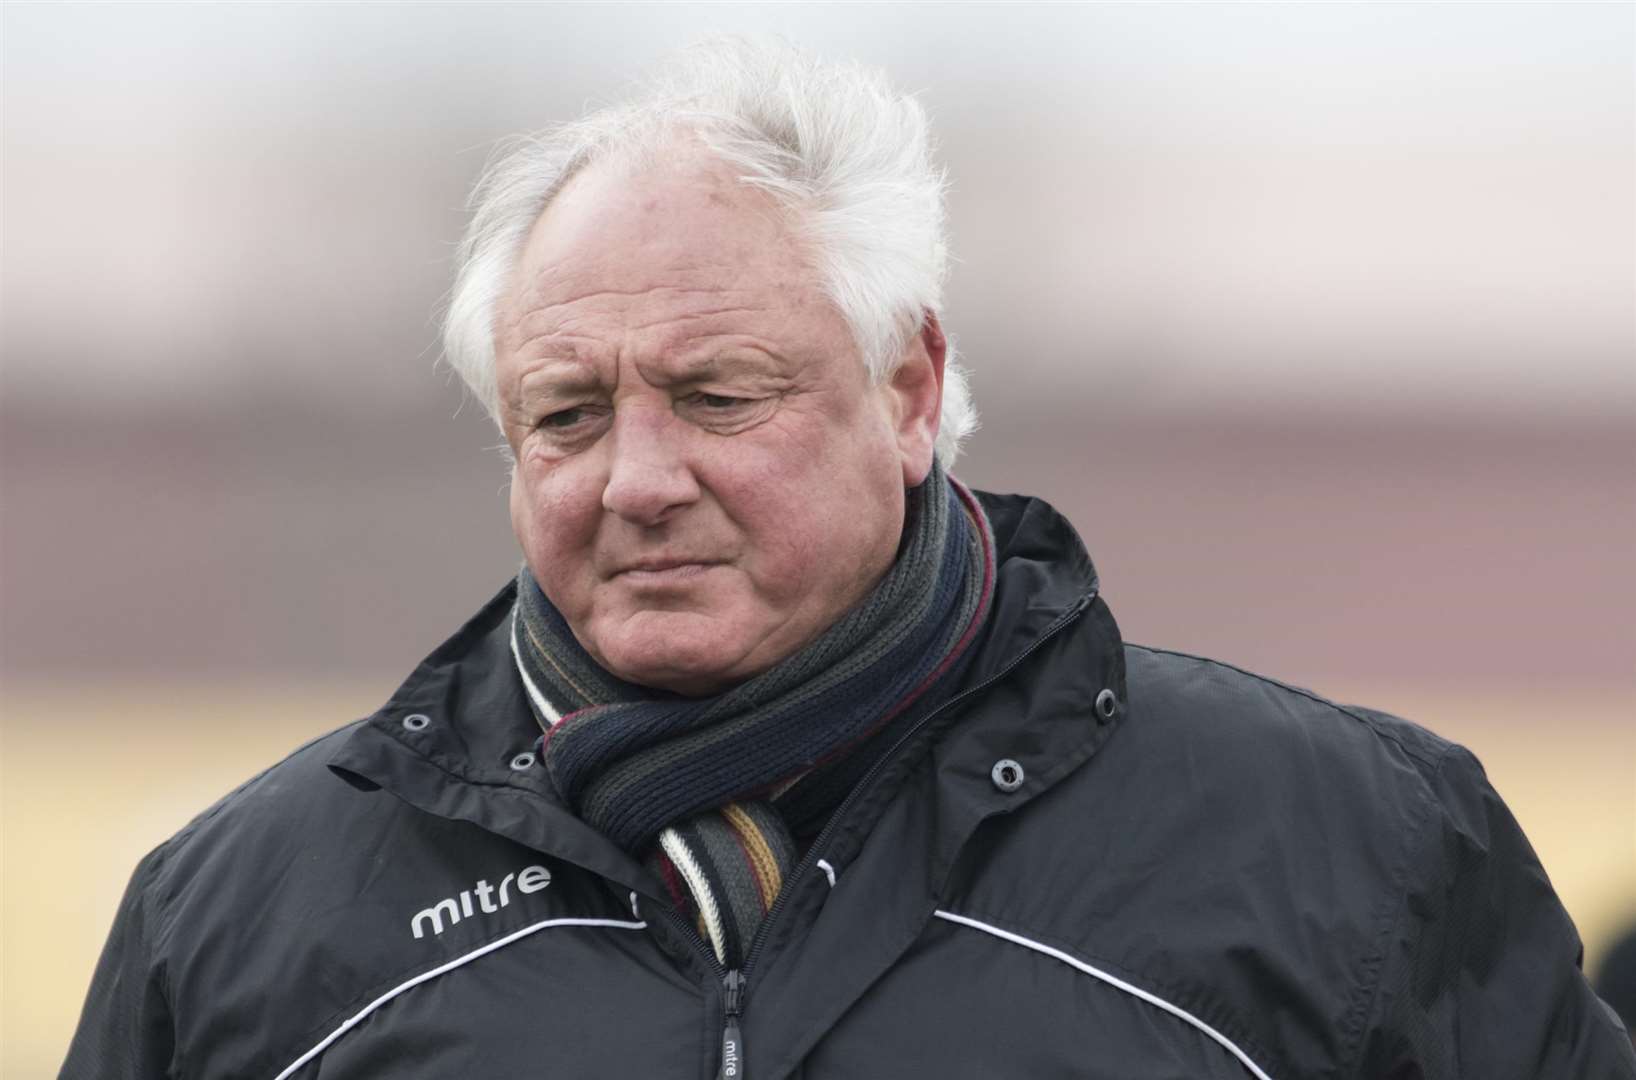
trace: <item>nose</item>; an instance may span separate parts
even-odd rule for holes
[[[699,498],[699,485],[683,455],[678,434],[673,430],[678,421],[668,410],[635,406],[616,411],[613,427],[606,441],[610,456],[607,481],[602,496],[603,509],[635,524],[649,526],[662,523]]]

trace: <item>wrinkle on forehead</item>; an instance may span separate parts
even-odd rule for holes
[[[775,333],[788,314],[767,304],[718,304],[693,310],[648,310],[645,306],[631,313],[576,309],[571,302],[523,313],[500,333],[507,352],[525,363],[554,357],[588,363],[631,346],[638,352],[678,353],[682,361],[693,351],[726,341],[752,339]]]
[[[520,288],[513,302],[501,310],[495,334],[502,351],[526,356],[559,337],[566,343],[576,338],[605,345],[637,335],[659,331],[654,347],[673,347],[689,339],[719,332],[755,330],[776,336],[792,317],[800,317],[826,301],[810,281],[768,277],[719,283],[655,284],[649,287],[610,287],[598,280],[545,280],[543,275]]]
[[[659,286],[623,289],[597,287],[553,296],[547,283],[536,280],[533,285],[522,290],[513,304],[508,305],[503,314],[504,325],[524,330],[530,323],[576,307],[616,313],[636,303],[656,305],[669,318],[699,318],[742,311],[765,310],[769,298],[765,289],[738,289],[715,286]],[[773,284],[772,289],[780,290],[780,286]],[[698,302],[709,306],[694,306]]]

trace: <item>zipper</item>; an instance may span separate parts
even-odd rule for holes
[[[744,1047],[740,1021],[746,981],[741,969],[728,970],[716,957],[713,949],[700,933],[671,904],[660,906],[660,915],[684,938],[715,972],[723,988],[723,1028],[721,1052],[717,1080],[744,1080]]]
[[[720,962],[706,940],[669,904],[661,910],[669,921],[690,939],[722,980],[724,1013],[721,1062],[717,1080],[745,1080],[743,1039],[740,1020],[747,991],[748,975],[773,923],[797,883],[816,865],[826,841],[830,839],[849,809],[866,794],[887,766],[930,721],[1000,681],[1082,614],[1094,601],[1098,593],[1092,590],[1045,628],[1031,643],[988,677],[955,695],[924,716],[898,738],[887,752],[881,755],[838,806],[802,860],[786,880],[761,923],[739,968],[729,970]]]
[[[743,1080],[744,1070],[743,1045],[740,1020],[745,979],[739,970],[727,971],[723,979],[724,991],[724,1027],[719,1080]]]

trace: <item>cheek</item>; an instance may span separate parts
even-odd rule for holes
[[[551,487],[536,473],[521,465],[513,474],[510,492],[510,511],[514,533],[526,552],[533,557],[536,548],[552,543],[549,524],[560,521],[560,515],[549,510],[552,499]]]
[[[585,487],[576,492],[570,477],[562,475],[562,466],[546,472],[525,462],[514,471],[510,488],[509,505],[514,534],[536,578],[549,594],[576,576],[576,572],[584,569],[587,549],[594,534],[599,495]]]
[[[768,596],[803,595],[815,589],[829,590],[880,571],[893,557],[901,530],[904,497],[901,470],[880,448],[861,440],[838,455],[833,447],[815,446],[807,453],[777,455],[759,468],[736,473],[737,516],[744,531],[754,538],[750,549],[757,555],[757,590]]]

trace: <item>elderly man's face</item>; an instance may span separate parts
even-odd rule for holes
[[[905,488],[922,482],[930,467],[941,392],[943,341],[934,322],[912,343],[896,376],[872,385],[843,320],[826,302],[800,248],[772,201],[696,151],[680,151],[641,170],[597,166],[571,181],[533,228],[498,321],[495,344],[503,426],[517,462],[511,493],[512,522],[533,575],[592,657],[622,679],[688,694],[709,693],[757,674],[810,640],[868,593],[894,559],[903,521]]]

